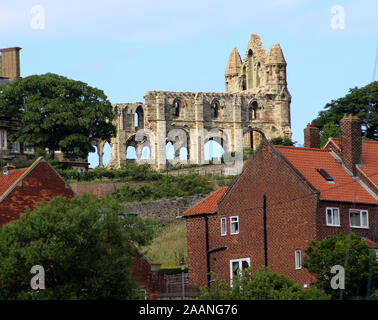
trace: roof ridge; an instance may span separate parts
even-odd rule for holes
[[[279,148],[286,149],[306,151],[310,151],[325,152],[330,152],[330,150],[326,149],[316,148],[300,147],[292,146],[274,145],[274,147]]]
[[[4,193],[0,195],[0,202],[2,202],[13,190],[18,184],[19,182],[23,180],[25,176],[26,176],[42,161],[44,161],[43,157],[41,156],[32,163],[29,167],[23,168],[24,170],[20,176],[12,183]]]
[[[203,199],[201,200],[191,207],[183,212],[183,215],[186,215],[186,212],[192,211],[193,209],[198,207],[199,206],[204,202],[210,198],[221,192],[223,189],[227,189],[229,187],[227,186],[223,186],[212,192],[207,196]]]

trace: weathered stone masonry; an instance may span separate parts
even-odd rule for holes
[[[133,103],[117,103],[113,104],[118,135],[111,140],[112,156],[108,168],[119,168],[126,159],[126,151],[128,146],[135,146],[138,159],[141,157],[142,149],[146,146],[150,149],[151,163],[155,169],[165,169],[169,164],[166,158],[166,142],[179,143],[175,148],[175,159],[179,162],[179,152],[182,147],[186,147],[188,163],[201,164],[205,163],[204,156],[204,144],[210,140],[217,140],[222,146],[225,152],[241,151],[246,147],[256,148],[260,142],[260,133],[251,132],[251,128],[260,129],[268,139],[280,136],[291,137],[290,120],[290,107],[291,97],[287,88],[286,77],[286,63],[280,46],[275,44],[266,52],[258,35],[252,34],[243,62],[236,48],[231,52],[225,73],[226,93],[148,91],[144,97],[145,102]],[[105,142],[97,143],[100,160],[102,166],[102,149]]]

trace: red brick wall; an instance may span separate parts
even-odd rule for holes
[[[65,183],[46,162],[40,162],[22,181],[22,185],[15,188],[0,204],[0,226],[6,223],[19,218],[20,213],[24,212],[26,206],[33,209],[38,202],[47,201],[56,196],[61,195],[69,198],[73,197],[74,194],[71,189],[67,188]]]
[[[121,182],[119,183],[71,183],[70,185],[72,189],[76,194],[80,195],[84,193],[89,193],[91,194],[93,198],[97,199],[105,196],[115,191],[125,185],[126,184]]]
[[[243,172],[225,195],[224,199],[220,202],[217,215],[209,216],[209,250],[227,246],[227,250],[211,254],[211,271],[226,282],[230,282],[230,259],[250,258],[252,270],[255,271],[264,265],[263,194],[267,197],[267,226],[268,266],[270,271],[286,275],[302,284],[308,284],[315,278],[304,268],[295,270],[295,250],[302,250],[302,263],[306,249],[312,240],[319,240],[331,235],[341,232],[346,233],[353,232],[362,237],[373,239],[375,215],[375,205],[369,205],[323,201],[319,201],[317,192],[312,189],[280,155],[264,141],[251,160],[247,163]],[[205,224],[203,218],[187,219],[188,256],[189,264],[189,281],[191,285],[206,286],[206,278]],[[349,228],[349,212],[350,208],[366,209],[369,213],[369,229]],[[340,208],[341,227],[331,227],[326,225],[326,216],[325,211],[327,206]],[[230,235],[230,216],[239,216],[239,235]],[[227,217],[227,236],[220,236],[220,222],[222,217]]]
[[[263,203],[263,196],[265,193],[267,200],[267,227],[268,261],[269,270],[285,274],[303,283],[310,283],[312,277],[305,269],[295,270],[294,261],[294,252],[298,249],[302,250],[302,257],[309,242],[316,237],[316,218],[317,196],[303,181],[298,175],[294,174],[290,166],[269,146],[263,142],[261,148],[247,164],[245,169],[224,199],[220,204],[218,214],[209,218],[210,249],[227,246],[227,250],[218,252],[211,255],[211,271],[213,271],[226,281],[230,281],[230,259],[250,257],[252,270],[257,271],[264,263]],[[204,285],[202,273],[206,274],[206,265],[204,243],[202,236],[203,227],[198,222],[196,226],[188,227],[188,243],[191,247],[188,253],[190,262],[189,269],[192,275],[189,281],[197,280],[199,285]],[[240,230],[238,235],[230,235],[230,217],[235,215],[239,216],[239,226]],[[220,221],[221,217],[227,217],[228,236],[220,236]]]
[[[319,130],[314,124],[310,125],[310,123],[304,130],[304,147],[309,148],[320,148],[320,137]]]
[[[147,299],[157,299],[158,291],[157,284],[154,285],[152,279],[151,265],[147,260],[140,256],[136,256],[133,260],[132,267],[132,275],[133,279],[137,284],[145,289],[147,295]],[[157,283],[157,278],[156,281]]]
[[[191,217],[186,219],[187,239],[188,261],[188,277],[189,285],[200,286],[207,286],[207,276],[206,253],[206,243],[205,222],[204,217]]]
[[[362,161],[362,151],[361,128],[361,120],[356,116],[344,116],[344,118],[340,120],[340,132],[341,130],[340,141],[341,153],[343,164],[355,175],[356,173],[355,164],[360,164]]]
[[[334,235],[341,232],[347,234],[352,232],[362,237],[366,237],[373,240],[374,229],[375,213],[376,209],[374,205],[368,205],[348,203],[325,201],[321,201],[319,204],[317,218],[317,234],[316,239],[318,240]],[[350,227],[349,214],[349,209],[355,209],[368,210],[368,215],[369,229],[366,229]],[[331,226],[327,226],[326,221],[326,207],[334,207],[339,208],[340,216],[340,227]]]

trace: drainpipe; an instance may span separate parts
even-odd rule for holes
[[[209,239],[208,220],[208,215],[204,215],[205,221],[205,225],[206,245],[206,255],[207,275],[207,287],[210,288],[211,277],[210,260],[210,254],[213,253],[224,250],[228,249],[227,248],[226,246],[213,249],[210,250],[209,247]],[[211,213],[214,214],[216,213]]]
[[[268,254],[267,249],[268,251],[267,244],[267,234],[266,219],[267,221],[266,214],[266,196],[264,193],[263,198],[263,217],[264,235],[264,251],[265,263],[265,267],[268,267]]]
[[[204,216],[205,220],[205,225],[206,243],[206,255],[207,273],[207,285],[209,289],[210,287],[210,261],[209,244],[209,239],[208,222],[208,216],[206,215]]]

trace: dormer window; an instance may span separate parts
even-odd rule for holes
[[[316,169],[323,178],[329,183],[335,183],[333,178],[323,169]]]

